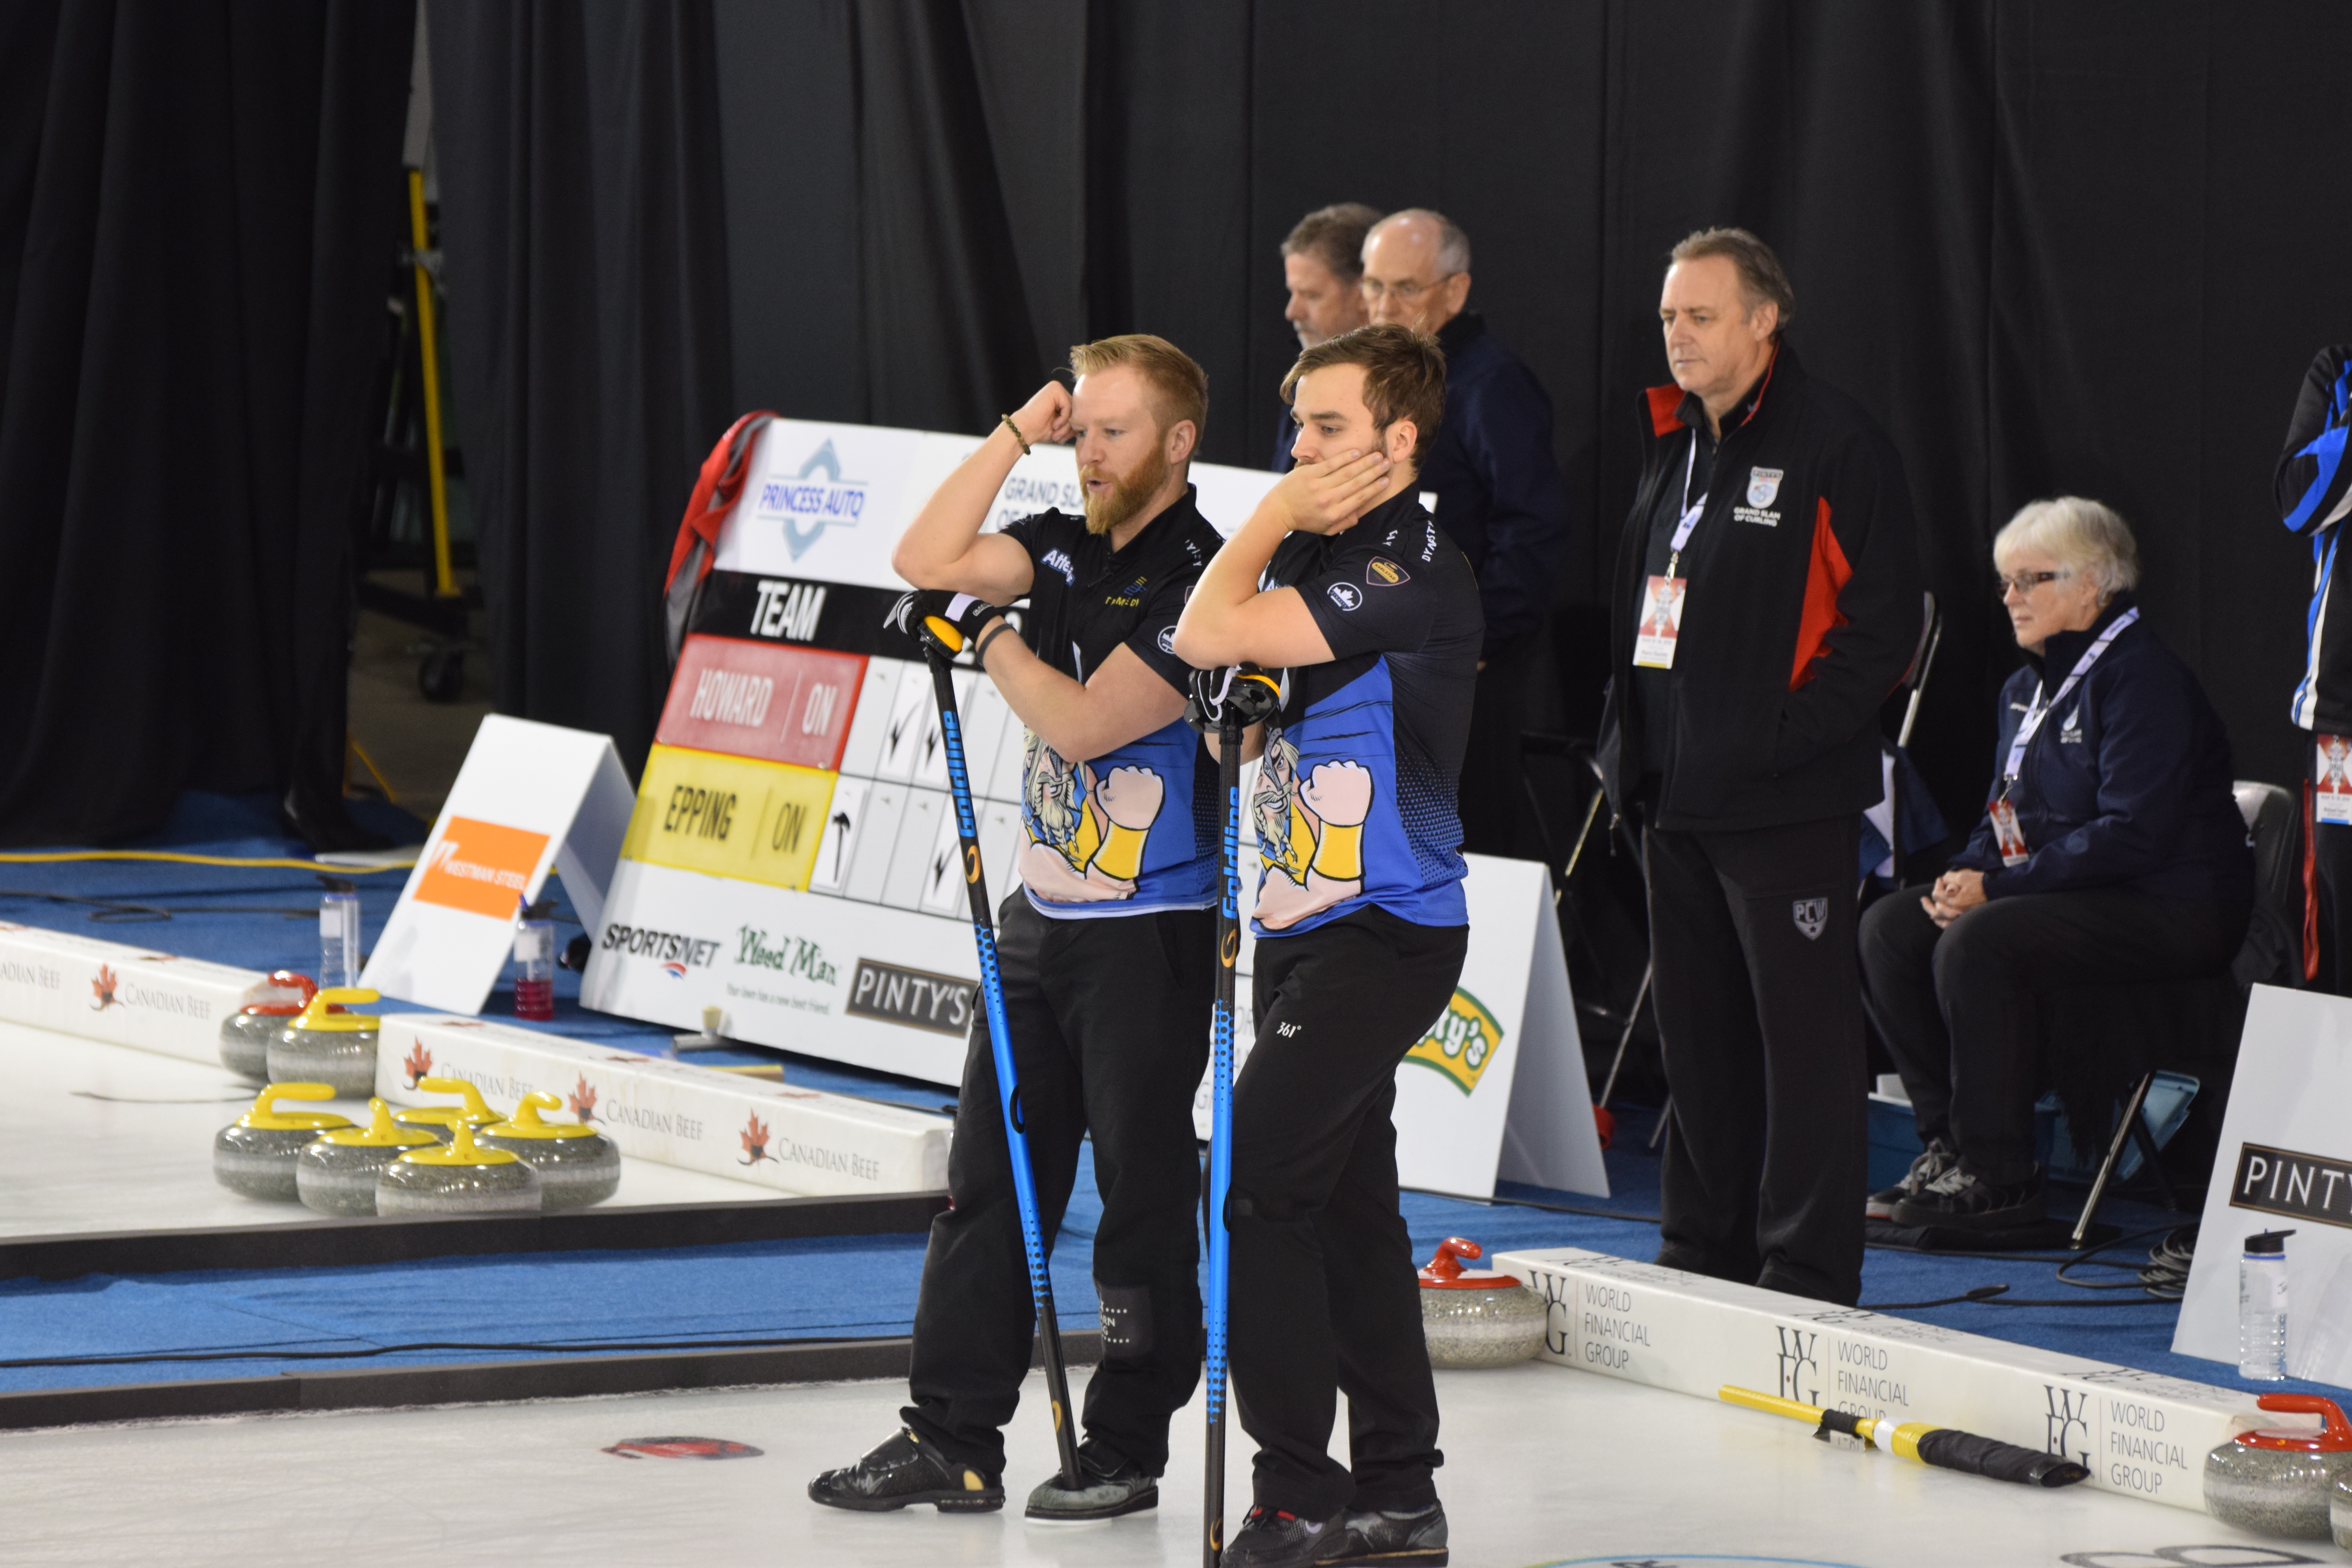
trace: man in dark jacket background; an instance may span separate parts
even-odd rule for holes
[[[1674,384],[1650,389],[1643,406],[1644,472],[1621,542],[1612,595],[1612,683],[1601,731],[1601,768],[1614,805],[1641,816],[1649,891],[1655,1006],[1673,1108],[1663,1166],[1662,1264],[1845,1304],[1859,1299],[1866,1174],[1864,1052],[1855,952],[1860,813],[1882,798],[1877,711],[1914,651],[1923,612],[1910,500],[1899,454],[1854,402],[1807,374],[1781,336],[1793,314],[1793,293],[1770,247],[1742,229],[1695,233],[1675,247],[1659,309]]]
[[[1567,498],[1553,452],[1554,417],[1549,399],[1529,369],[1488,334],[1483,316],[1466,308],[1472,279],[1467,235],[1440,213],[1416,207],[1390,215],[1368,232],[1363,247],[1362,290],[1371,321],[1401,324],[1435,336],[1447,362],[1445,414],[1434,441],[1426,445],[1419,483],[1438,525],[1466,555],[1478,578],[1486,634],[1458,798],[1465,851],[1512,854],[1520,798],[1522,697],[1538,652],[1568,543]]]
[[[2352,345],[2339,344],[2322,349],[2306,374],[2275,473],[2275,494],[2282,519],[2291,532],[2310,541],[2314,562],[2312,595],[2306,616],[2306,660],[2290,706],[2293,723],[2312,734],[2306,754],[2313,759],[2312,876],[2307,893],[2303,972],[2318,989],[2352,995],[2352,795],[2324,786],[2331,751],[2340,759],[2352,742],[2352,605],[2330,617],[2343,521],[2352,513],[2352,461],[2347,461],[2347,424],[2352,422]]]
[[[1368,323],[1360,285],[1364,236],[1381,218],[1378,209],[1361,203],[1339,203],[1319,208],[1303,216],[1280,244],[1286,299],[1285,320],[1292,325],[1302,351]],[[1279,475],[1291,470],[1298,426],[1286,400],[1282,404],[1270,468]]]

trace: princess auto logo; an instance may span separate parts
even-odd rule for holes
[[[866,481],[842,479],[841,465],[829,437],[814,452],[793,477],[772,475],[763,479],[755,506],[756,516],[780,520],[790,555],[796,561],[813,547],[829,526],[855,527],[867,500]]]

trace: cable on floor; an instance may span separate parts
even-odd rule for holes
[[[326,862],[286,858],[252,858],[213,856],[184,852],[111,850],[79,850],[34,852],[0,852],[0,863],[45,864],[91,861],[146,861],[211,866],[268,868],[289,868],[318,872]],[[374,866],[328,866],[337,875],[356,876],[414,868],[414,860]]]

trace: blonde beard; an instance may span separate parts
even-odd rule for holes
[[[1165,484],[1172,468],[1162,448],[1156,447],[1131,476],[1115,482],[1109,493],[1099,497],[1089,491],[1085,495],[1083,505],[1087,528],[1090,534],[1104,535],[1136,517]],[[1100,477],[1097,469],[1092,476],[1083,471],[1081,478]]]

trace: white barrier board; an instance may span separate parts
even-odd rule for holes
[[[218,1033],[223,1018],[257,999],[267,987],[266,976],[255,972],[64,932],[0,921],[0,1018],[215,1066],[219,1063]]]
[[[1852,1308],[1844,1308],[1576,1248],[1502,1253],[1492,1265],[1527,1283],[1549,1303],[1549,1330],[1540,1360],[1712,1400],[1727,1384],[1821,1406],[1962,1430],[2076,1460],[2099,1489],[2201,1512],[2204,1455],[2240,1430],[2294,1420],[2259,1413],[2249,1394]],[[1996,1507],[2017,1492],[1992,1488],[1985,1502]]]
[[[609,737],[492,714],[482,721],[457,779],[362,977],[362,984],[388,995],[454,1011],[478,1014],[510,957],[518,907],[537,898],[551,869],[561,869],[565,892],[588,930],[596,931],[635,795]]]
[[[2175,1352],[2236,1364],[2238,1358],[2238,1271],[2243,1239],[2261,1231],[2294,1230],[2284,1246],[2289,1285],[2289,1372],[2295,1377],[2352,1387],[2352,998],[2261,985],[2253,987],[2199,1233],[2199,1242],[2172,1347]]]
[[[502,1112],[534,1090],[562,1096],[566,1110],[550,1119],[593,1124],[627,1155],[802,1194],[831,1196],[939,1190],[946,1185],[950,1119],[901,1107],[772,1083],[469,1017],[393,1013],[382,1018],[376,1093],[394,1105],[454,1103],[415,1087],[423,1077],[451,1077],[472,1082]]]

